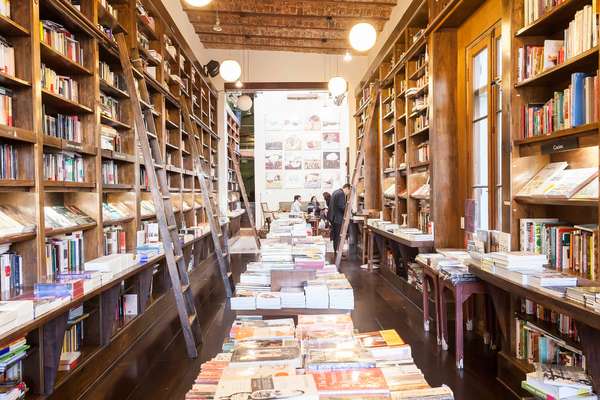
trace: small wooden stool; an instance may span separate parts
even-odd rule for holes
[[[452,281],[439,278],[440,312],[440,317],[442,348],[444,350],[448,350],[447,307],[447,294],[453,295],[455,302],[455,347],[456,365],[458,369],[463,369],[464,365],[464,337],[463,306],[466,301],[474,294],[486,294],[485,284],[481,281],[461,282],[454,284]],[[472,322],[469,322],[469,328],[472,328]]]
[[[441,345],[440,309],[439,275],[437,270],[436,270],[427,265],[421,264],[423,267],[423,311],[424,331],[429,333],[430,327],[430,322],[429,303],[430,291],[432,291],[434,295],[435,313],[437,344]]]

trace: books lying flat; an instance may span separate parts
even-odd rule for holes
[[[364,348],[366,348],[376,360],[397,360],[412,359],[411,346],[405,343],[395,330],[392,329],[365,333],[356,335],[357,338]]]
[[[549,163],[536,174],[517,194],[517,196],[527,197],[530,196],[539,196],[543,195],[543,191],[550,179],[557,175],[568,167],[568,162],[556,162],[554,163]]]
[[[510,269],[514,268],[521,269],[541,270],[544,265],[548,263],[546,255],[522,251],[515,251],[511,252],[503,252],[491,253],[491,257],[495,264],[504,268]]]
[[[327,324],[334,324],[339,326],[342,325],[347,327],[353,330],[353,322],[351,316],[348,314],[331,314],[309,315],[302,314],[298,316],[298,326],[302,325]]]
[[[363,368],[371,368],[375,367],[375,361],[368,352],[359,346],[347,348],[321,349],[308,348],[305,367],[309,371],[316,371],[339,370]]]
[[[577,169],[567,169],[554,176],[548,181],[543,193],[543,197],[551,198],[568,199],[572,197],[598,176],[598,168],[579,168]]]
[[[254,340],[287,339],[293,339],[295,336],[295,329],[293,319],[278,319],[274,320],[267,320],[235,321],[230,331],[230,337],[235,340]]]
[[[422,389],[418,389],[402,391],[392,392],[391,395],[391,399],[396,400],[453,400],[454,396],[452,390],[444,385],[440,387]]]
[[[16,208],[8,205],[0,205],[0,236],[4,236],[9,235],[29,232],[33,232],[36,226],[34,219],[30,217]]]
[[[230,304],[231,310],[256,310],[256,294],[254,291],[246,290],[241,290],[237,288],[235,294],[230,300]]]
[[[222,379],[217,386],[214,399],[220,399],[227,400],[237,398],[236,394],[246,393],[244,398],[257,399],[262,399],[283,398],[291,400],[319,400],[319,395],[312,376],[308,375],[296,375],[294,376],[273,376],[257,378],[231,379]]]
[[[365,369],[360,369],[341,371],[330,371],[310,372],[314,379],[319,395],[331,396],[364,395],[385,395],[389,394],[389,390],[383,374],[379,368],[369,368]]]
[[[239,348],[234,351],[232,356],[230,365],[234,366],[249,365],[253,365],[257,366],[274,364],[279,365],[288,365],[295,368],[300,368],[302,365],[302,360],[299,346],[295,346],[293,347],[282,347],[260,348]]]
[[[230,365],[222,371],[222,375],[236,379],[243,378],[256,378],[272,376],[276,376],[280,377],[285,376],[296,376],[296,369],[289,365],[265,365],[253,366],[244,364],[243,366],[238,366]]]

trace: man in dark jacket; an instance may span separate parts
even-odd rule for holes
[[[351,187],[349,184],[345,184],[341,189],[338,189],[332,193],[328,208],[328,219],[331,224],[331,239],[333,240],[334,248],[334,254],[337,255],[338,246],[340,242],[341,227],[343,222],[347,199],[351,191]]]

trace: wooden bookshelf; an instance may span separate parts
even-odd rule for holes
[[[232,157],[236,158],[238,165],[241,161],[240,148],[240,119],[231,109],[227,104],[225,108],[226,112],[225,120],[228,142],[227,146],[228,150],[228,177],[227,181],[228,191],[228,209],[232,211],[238,208],[237,206],[241,200],[241,195],[240,188],[235,171]],[[234,155],[229,152],[229,147],[232,143],[235,150]]]
[[[155,215],[142,215],[140,201],[152,199],[141,181],[143,165],[140,161],[129,96],[119,77],[121,70],[116,44],[110,35],[117,32],[126,32],[131,54],[144,60],[143,70],[134,73],[147,78],[153,113],[171,187],[177,222],[181,229],[206,223],[199,183],[193,171],[190,133],[185,131],[181,119],[181,103],[186,102],[197,124],[203,159],[212,179],[216,182],[218,161],[217,104],[218,94],[161,2],[154,0],[139,0],[148,16],[139,16],[135,0],[107,0],[108,4],[116,11],[116,16],[98,0],[81,0],[76,7],[67,0],[12,0],[11,17],[0,16],[0,33],[15,49],[15,75],[0,74],[0,85],[13,91],[13,126],[0,125],[0,144],[14,145],[18,172],[16,179],[0,179],[0,204],[12,205],[35,221],[35,232],[0,236],[0,243],[11,243],[11,250],[23,257],[23,286],[27,290],[52,272],[46,258],[46,241],[63,235],[83,232],[85,261],[103,256],[106,248],[104,229],[117,227],[125,232],[127,252],[135,251],[136,232],[143,228],[143,223],[155,220]],[[171,318],[175,318],[168,289],[169,285],[164,260],[160,257],[145,265],[138,265],[126,274],[115,278],[114,282],[63,306],[0,338],[2,346],[19,336],[26,335],[33,350],[23,363],[30,399],[55,393],[58,398],[73,398],[87,389],[122,353],[130,348],[139,336],[151,329],[157,316],[143,313],[149,306]],[[86,321],[86,337],[79,366],[72,371],[56,373],[68,310],[80,303],[92,314]],[[44,154],[58,154],[67,152],[81,158],[83,167],[81,179],[65,180],[45,175]],[[64,54],[56,47],[41,39],[40,20],[59,24],[74,35],[81,49],[81,59]],[[52,229],[45,224],[45,206],[75,206],[94,221],[73,227]],[[134,321],[114,322],[114,310],[122,282],[140,297],[138,317]],[[55,117],[59,114],[77,118],[81,126],[80,140],[68,140],[47,130],[44,116]],[[41,64],[78,84],[78,97],[66,96],[53,89],[42,87]],[[214,262],[210,237],[204,236],[185,243],[186,259],[194,257],[195,265]],[[128,216],[112,219],[103,216],[103,203],[122,202],[128,209]],[[104,129],[108,126],[116,139],[112,148],[105,146]],[[103,170],[112,167],[109,181]],[[111,343],[118,343],[120,350],[116,353]]]

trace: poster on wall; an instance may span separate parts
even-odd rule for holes
[[[303,151],[303,162],[304,160],[303,166],[305,170],[319,170],[322,168],[321,151]]]
[[[302,169],[303,156],[303,152],[294,152],[286,151],[285,154],[285,169],[288,170],[298,170]]]
[[[321,122],[323,131],[337,131],[341,130],[340,118],[340,114],[339,110],[333,107],[324,107],[320,110]]]
[[[298,151],[302,150],[302,142],[301,135],[296,133],[291,133],[293,134],[289,134],[285,137],[284,148],[287,151]]]
[[[320,116],[316,114],[309,114],[306,120],[305,126],[305,130],[308,131],[319,131],[322,129],[322,125]]]
[[[281,135],[266,135],[265,138],[265,150],[283,150],[283,139]]]
[[[322,135],[322,143],[321,145],[323,150],[339,150],[340,148],[340,133],[338,132],[323,132]]]
[[[311,151],[312,150],[320,150],[322,145],[321,143],[322,139],[320,134],[318,133],[311,132],[307,132],[302,135],[303,145],[303,149]]]
[[[285,171],[284,180],[284,189],[300,189],[304,187],[304,173],[301,171]]]
[[[265,154],[265,170],[277,170],[283,168],[283,153],[280,151],[266,151]]]
[[[283,128],[283,123],[285,119],[285,115],[280,113],[267,113],[265,116],[265,122],[264,131],[281,131]]]
[[[320,172],[306,172],[304,182],[304,188],[307,189],[319,189],[321,186],[321,176]]]
[[[265,176],[266,184],[266,188],[269,189],[281,189],[283,186],[283,179],[282,172],[266,172]]]
[[[340,172],[338,171],[327,170],[322,172],[321,177],[321,187],[324,189],[336,189],[340,186],[339,181],[340,183]]]
[[[340,167],[340,152],[323,151],[323,169],[339,169]]]

